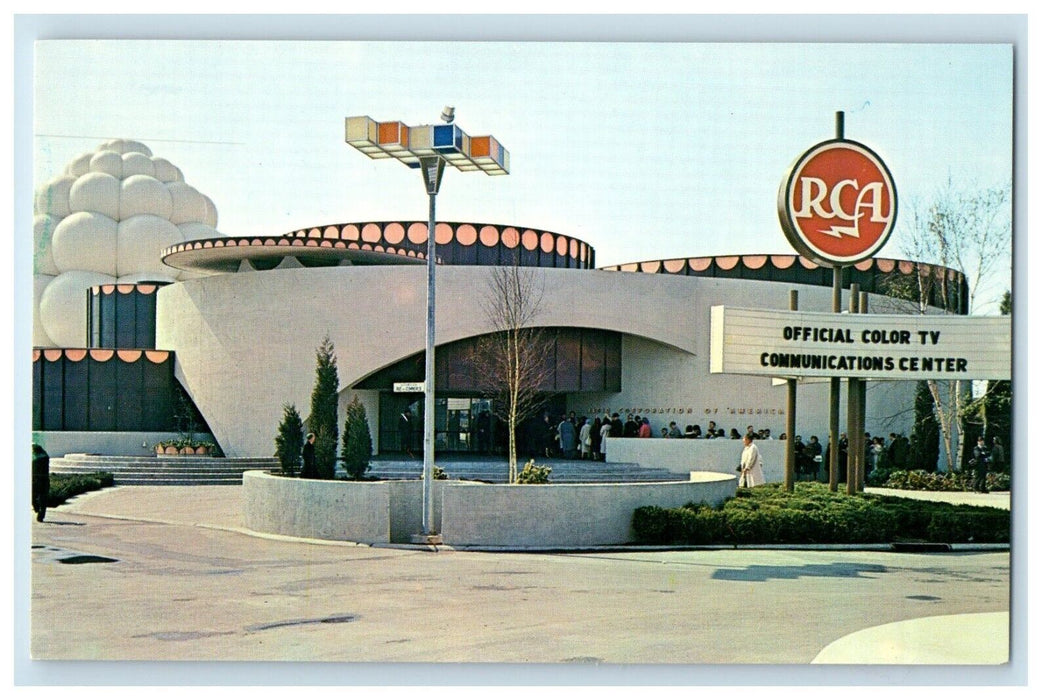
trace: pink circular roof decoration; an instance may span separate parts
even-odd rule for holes
[[[552,252],[554,248],[554,236],[548,232],[543,232],[540,238],[540,245],[543,252],[548,253]]]
[[[445,245],[451,242],[453,238],[453,231],[450,225],[446,223],[438,223],[435,228],[435,242],[441,245]]]
[[[343,227],[341,234],[343,239],[348,240],[359,240],[360,233],[358,227],[355,225],[350,224]]]
[[[743,256],[743,263],[747,268],[756,270],[762,268],[766,263],[768,259],[766,255],[749,255],[747,256]]]
[[[426,223],[416,222],[409,226],[407,234],[410,242],[416,244],[424,244],[427,242],[428,234],[428,228]]]
[[[562,256],[567,255],[568,245],[567,239],[563,236],[558,236],[556,241],[556,245],[557,253]]]
[[[508,227],[502,231],[502,242],[505,247],[510,248],[514,248],[518,246],[520,242],[520,236],[518,230],[512,227]]]
[[[699,272],[703,271],[709,268],[713,259],[709,257],[704,257],[702,258],[689,258],[689,268],[694,271]]]
[[[862,271],[866,271],[871,268],[874,262],[872,258],[868,258],[854,264],[855,269]]]
[[[570,240],[570,257],[574,258],[578,258],[579,252],[579,242],[574,238]]]
[[[335,239],[339,237],[339,229],[335,226],[329,226],[324,229],[323,237],[330,239]]]
[[[801,265],[805,268],[810,270],[819,268],[820,266],[814,262],[804,257],[799,257],[799,261]]]
[[[499,235],[497,230],[494,226],[489,225],[482,227],[479,235],[482,243],[483,244],[488,247],[494,247],[499,242]]]
[[[320,238],[322,234],[319,228],[313,228],[309,230],[307,236],[313,238]]]
[[[876,260],[878,268],[881,272],[887,273],[892,272],[895,266],[895,261],[891,259],[880,258]]]
[[[539,236],[534,230],[528,229],[523,232],[522,237],[522,244],[526,250],[531,251],[535,250],[539,244]]]
[[[381,229],[376,223],[367,223],[362,230],[362,240],[371,243],[378,242],[381,238]]]
[[[731,270],[739,263],[739,256],[717,256],[715,260],[718,267],[723,270]]]
[[[458,243],[462,245],[471,246],[475,244],[477,240],[477,231],[475,227],[468,224],[460,225],[456,230],[456,239]]]
[[[641,263],[641,271],[647,273],[655,273],[659,271],[661,265],[661,261],[648,261]]]
[[[790,255],[774,255],[770,257],[771,261],[774,266],[779,269],[787,269],[793,265],[797,258],[796,256]]]
[[[906,274],[911,274],[914,270],[914,266],[912,262],[900,260],[901,261],[897,261],[897,266],[901,273]]]
[[[664,270],[669,273],[680,273],[684,268],[685,263],[684,259],[676,259],[674,260],[668,260],[663,263]]]
[[[402,224],[395,222],[386,225],[384,232],[384,238],[386,242],[395,245],[400,243],[404,240],[406,233]]]

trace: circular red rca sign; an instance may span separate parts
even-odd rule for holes
[[[833,266],[851,265],[873,256],[888,240],[896,219],[896,189],[891,174],[879,156],[861,143],[845,140],[832,140],[817,144],[802,154],[783,178],[779,194],[779,215],[782,229],[794,248],[803,256],[821,264]]]

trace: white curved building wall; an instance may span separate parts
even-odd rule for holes
[[[157,348],[176,351],[176,371],[229,457],[270,456],[283,402],[294,403],[305,418],[315,374],[315,350],[327,333],[332,339],[337,357],[342,406],[354,392],[378,405],[374,392],[356,392],[348,388],[380,369],[423,350],[426,277],[424,266],[350,266],[326,268],[294,268],[213,276],[167,286],[158,292]],[[709,374],[709,308],[718,304],[765,308],[785,308],[790,284],[604,271],[537,269],[545,285],[544,311],[536,320],[536,325],[602,328],[623,333],[622,392],[568,394],[567,408],[581,414],[609,411],[648,414],[656,433],[673,419],[681,426],[715,420],[724,428],[769,427],[776,436],[784,430],[785,389],[764,378]],[[437,270],[436,343],[443,344],[490,332],[482,306],[489,273],[486,267],[440,266]],[[909,424],[912,382],[875,384],[868,395],[868,425],[903,431]],[[799,390],[798,433],[817,434],[824,443],[828,417],[826,384],[805,384]],[[799,285],[801,310],[829,309],[830,289]],[[374,440],[377,411],[369,410]]]
[[[216,237],[217,213],[211,200],[184,182],[182,172],[167,160],[154,157],[148,147],[135,141],[114,140],[78,157],[66,166],[65,172],[39,187],[34,198],[34,271],[38,287],[46,275],[54,279],[35,294],[33,344],[39,347],[83,347],[86,343],[85,284],[102,284],[143,280],[170,281],[195,277],[164,265],[160,260],[161,250],[189,238]]]

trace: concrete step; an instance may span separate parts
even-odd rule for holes
[[[50,460],[51,472],[55,474],[85,474],[101,471],[113,473],[115,485],[206,485],[241,484],[243,471],[251,470],[269,470],[279,468],[279,462],[274,458],[234,458],[130,456],[68,454]]]

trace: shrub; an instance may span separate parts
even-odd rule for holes
[[[632,527],[639,541],[643,543],[678,543],[669,536],[668,530],[670,514],[670,510],[656,506],[642,506],[634,511],[632,518]]]
[[[300,463],[301,451],[304,441],[303,422],[294,404],[284,403],[283,408],[283,417],[278,429],[278,433],[275,439],[276,450],[274,454],[279,460],[283,473],[288,476],[293,476]]]
[[[331,339],[327,334],[315,352],[316,361],[315,382],[311,397],[310,413],[307,423],[308,430],[316,434],[315,449],[315,457],[318,476],[322,479],[333,479],[339,442],[338,409],[338,378],[337,359]]]
[[[316,439],[314,443],[315,451],[315,461],[317,472],[317,478],[330,480],[334,479],[335,459],[338,436],[330,432],[326,426],[316,433]]]
[[[1009,542],[1010,511],[864,494],[849,496],[842,492],[830,492],[826,485],[815,483],[799,483],[792,494],[778,485],[765,485],[739,491],[737,496],[717,508],[693,504],[670,509],[647,505],[635,510],[631,523],[638,542],[648,544],[859,544],[909,540],[925,540],[955,542]]]
[[[865,479],[865,485],[876,487],[884,486],[893,472],[893,469],[880,467],[873,470]]]
[[[341,457],[348,476],[352,479],[357,480],[361,479],[370,468],[369,462],[372,452],[372,442],[367,420],[365,408],[356,394],[347,407],[347,414],[343,430],[343,447]]]
[[[71,475],[59,474],[51,474],[49,481],[48,508],[60,505],[69,499],[80,494],[113,486],[114,482],[113,474],[106,472],[94,472],[89,474],[75,474]]]
[[[929,473],[921,471],[898,471],[892,472],[884,483],[884,487],[897,489],[931,491],[973,491],[974,474],[971,470],[943,473]],[[1010,489],[1011,481],[1008,474],[993,472],[987,475],[986,483],[989,491],[1006,491]]]
[[[545,484],[549,483],[549,476],[552,468],[541,465],[536,465],[534,460],[529,460],[525,465],[518,475],[515,483],[522,484]]]

